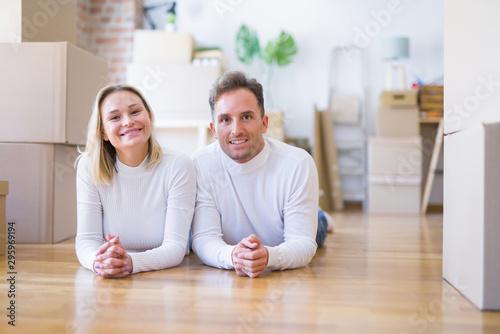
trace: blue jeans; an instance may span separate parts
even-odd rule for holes
[[[327,234],[327,222],[323,210],[319,209],[318,210],[318,226],[316,238],[316,242],[318,245],[318,247],[322,247],[326,238]]]

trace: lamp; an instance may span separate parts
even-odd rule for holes
[[[391,62],[387,65],[386,76],[386,90],[392,90],[392,84],[393,70],[399,71],[400,79],[401,90],[406,90],[406,79],[404,65],[398,60],[409,58],[409,39],[406,37],[394,37],[390,38],[382,39],[381,46],[381,51],[382,59]]]

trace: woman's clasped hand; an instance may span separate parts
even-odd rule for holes
[[[99,248],[94,261],[94,270],[97,275],[109,278],[120,278],[129,275],[132,271],[132,261],[124,246],[120,241],[119,236],[115,236],[108,234],[106,234],[107,241]]]

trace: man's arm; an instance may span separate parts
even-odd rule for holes
[[[221,218],[213,195],[207,190],[198,165],[196,165],[198,174],[197,196],[194,217],[192,227],[192,248],[201,260],[207,265],[219,268],[228,269],[233,269],[232,257],[232,253],[235,246],[231,246],[225,243],[222,237]]]
[[[318,194],[319,196],[317,170],[313,160],[309,155],[306,159],[299,164],[293,178],[290,180],[292,187],[284,207],[284,242],[278,246],[274,247],[267,247],[269,254],[269,258],[267,268],[274,270],[292,269],[307,265],[311,260],[317,250],[316,238],[318,214]]]

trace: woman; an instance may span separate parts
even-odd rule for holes
[[[196,174],[192,161],[185,155],[161,148],[153,135],[153,112],[139,90],[126,85],[104,87],[97,95],[92,116],[89,123],[86,149],[77,160],[77,200],[78,224],[76,242],[76,252],[81,265],[101,276],[111,278],[125,277],[129,274],[178,266],[188,250],[188,237],[196,196]]]

